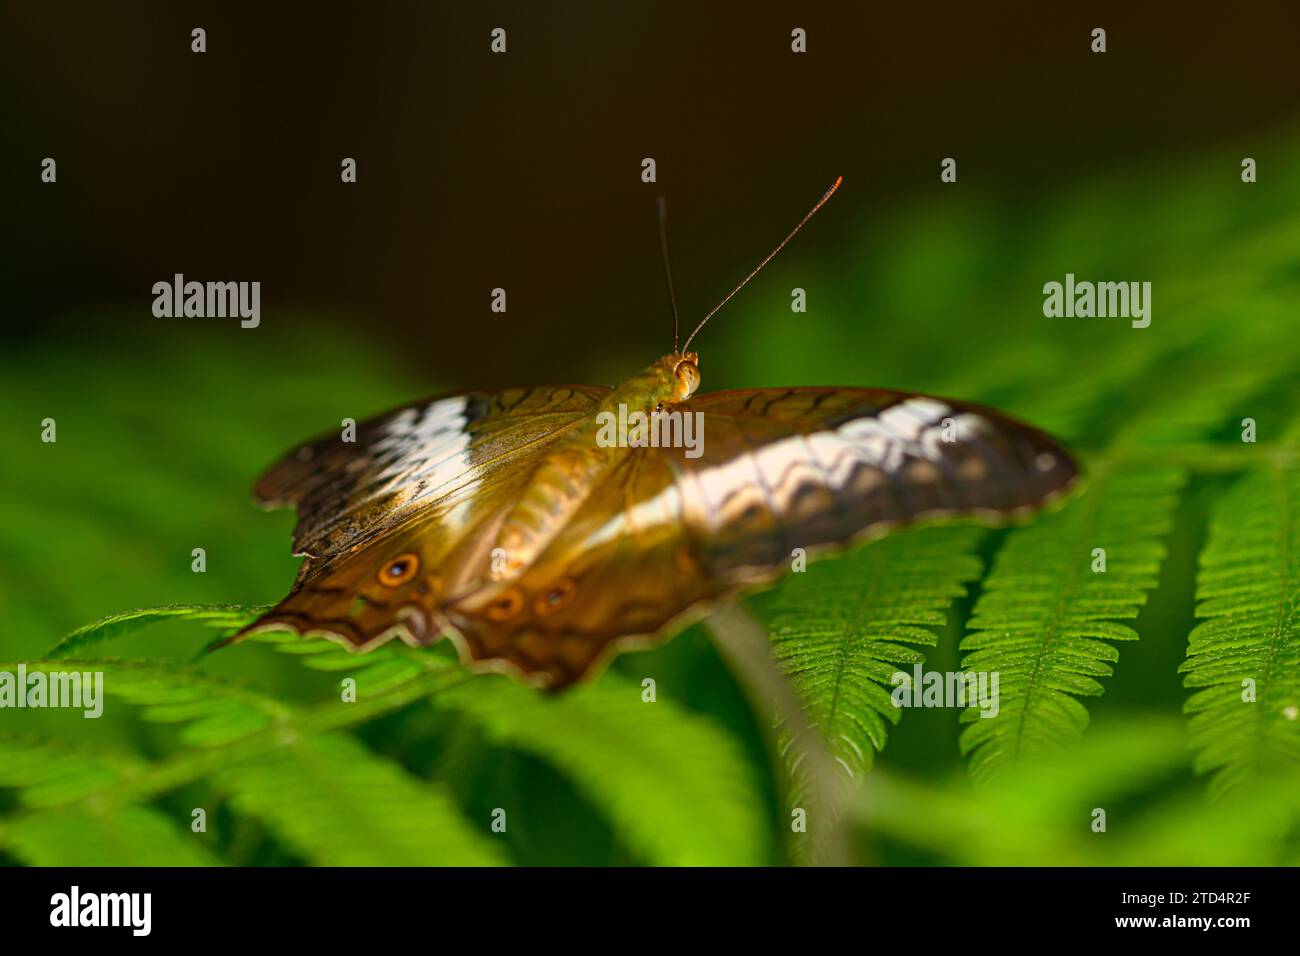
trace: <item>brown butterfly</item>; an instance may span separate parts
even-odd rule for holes
[[[307,557],[288,596],[238,635],[276,628],[327,638],[364,653],[396,636],[415,646],[451,637],[467,666],[509,671],[553,690],[567,687],[631,644],[670,636],[720,598],[775,582],[789,569],[795,548],[811,554],[838,550],[922,518],[975,517],[995,523],[1030,514],[1072,487],[1079,473],[1070,455],[1048,435],[989,408],[906,392],[859,388],[750,389],[695,395],[701,379],[697,354],[686,350],[704,323],[774,256],[834,193],[838,180],[779,246],[700,323],[684,345],[616,387],[559,386],[459,393],[418,402],[363,423],[350,443],[333,434],[294,450],[257,481],[254,492],[265,506],[297,509],[294,552]],[[636,412],[655,422],[696,422],[699,440],[695,448],[608,441],[608,426]],[[670,294],[662,203],[660,233]]]

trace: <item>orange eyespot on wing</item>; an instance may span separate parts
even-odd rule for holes
[[[488,619],[498,622],[506,621],[516,616],[523,608],[525,604],[525,599],[521,590],[515,586],[505,591],[488,605],[484,613]]]
[[[572,579],[564,578],[553,585],[550,589],[538,595],[534,603],[534,609],[537,616],[544,617],[556,613],[571,601],[576,592],[577,588]]]
[[[419,556],[413,552],[405,552],[392,559],[381,568],[377,576],[380,583],[387,587],[393,588],[398,587],[412,580],[419,571],[420,563]]]

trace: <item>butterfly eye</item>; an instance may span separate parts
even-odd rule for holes
[[[677,389],[673,399],[680,401],[687,399],[694,393],[701,383],[701,376],[697,366],[688,361],[683,361],[676,366],[675,373],[677,380]]]
[[[538,616],[544,616],[556,612],[569,603],[576,592],[576,585],[572,580],[566,578],[557,583],[548,590],[538,595],[534,605],[534,609]]]
[[[518,588],[512,588],[505,592],[496,600],[487,606],[485,613],[488,618],[494,621],[504,621],[516,615],[522,608],[525,602],[524,593]]]
[[[378,579],[381,584],[387,587],[397,587],[410,581],[418,571],[420,563],[418,555],[414,553],[405,553],[395,557],[384,566],[378,573]]]

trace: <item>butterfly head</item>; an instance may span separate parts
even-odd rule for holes
[[[671,363],[674,382],[673,401],[683,401],[690,397],[698,388],[701,382],[701,376],[698,365],[698,354],[694,352],[676,353],[667,357],[668,362]]]
[[[674,352],[661,358],[652,366],[650,371],[657,400],[664,402],[681,402],[689,398],[698,388],[701,382],[701,376],[698,365],[698,354],[694,352]]]

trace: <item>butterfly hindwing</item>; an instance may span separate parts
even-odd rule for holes
[[[557,690],[587,675],[615,650],[653,639],[670,620],[709,596],[711,582],[698,566],[683,518],[681,491],[666,460],[643,449],[627,449],[607,476],[533,562],[516,577],[485,588],[448,606],[448,618],[472,658],[501,660],[538,683]]]

